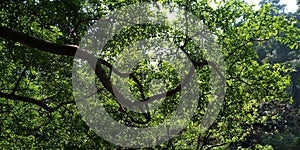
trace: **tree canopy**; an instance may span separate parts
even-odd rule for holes
[[[180,103],[180,97],[184,95],[183,90],[196,92],[198,96],[188,97],[191,102],[196,101],[197,107],[193,110],[184,110],[183,114],[192,111],[193,115],[187,125],[171,139],[157,145],[155,139],[153,145],[148,149],[215,149],[262,148],[260,141],[255,141],[262,132],[272,132],[279,129],[278,122],[284,118],[277,112],[283,112],[293,101],[290,87],[295,85],[291,81],[297,77],[292,75],[297,68],[290,66],[298,56],[298,52],[291,49],[299,49],[299,29],[297,25],[297,18],[285,15],[277,11],[278,1],[271,3],[265,0],[261,2],[262,7],[257,11],[241,0],[213,1],[206,0],[198,1],[166,0],[148,1],[66,0],[37,1],[33,0],[17,0],[0,2],[0,85],[0,146],[6,149],[26,148],[49,149],[125,149],[127,148],[105,140],[97,135],[96,129],[90,126],[94,121],[78,110],[84,107],[74,99],[79,95],[73,89],[72,80],[76,79],[78,75],[90,77],[89,81],[95,81],[95,95],[97,99],[96,105],[103,105],[108,114],[119,123],[136,128],[154,127],[169,119]],[[157,8],[161,5],[179,8],[193,15],[199,22],[195,25],[194,20],[189,18],[186,12],[176,23],[188,22],[184,26],[175,28],[165,25],[145,23],[127,27],[119,31],[112,37],[104,37],[105,33],[110,33],[118,29],[109,27],[115,22],[126,25],[133,18],[126,14],[115,16],[103,21],[110,21],[106,28],[91,28],[100,20],[129,5],[146,2]],[[185,68],[185,64],[180,61],[171,61],[173,64],[162,59],[140,59],[129,72],[123,73],[125,66],[114,68],[118,61],[126,64],[128,60],[138,59],[140,55],[128,47],[144,39],[163,39],[168,41],[161,45],[152,44],[139,49],[145,50],[152,47],[154,51],[160,51],[162,47],[176,47],[173,53],[188,58],[195,70],[177,70]],[[124,92],[119,93],[113,88],[118,85],[127,89],[137,101],[126,101],[129,105],[147,101],[158,102],[160,106],[156,110],[147,111],[150,105],[145,105],[142,112],[136,112],[122,105],[117,99]],[[144,15],[146,19],[152,20],[167,19],[157,14],[153,14],[150,6],[145,7],[137,15]],[[183,85],[181,75],[189,75],[190,72],[195,72],[196,80],[191,80],[199,89]],[[205,117],[205,113],[218,113],[204,133],[201,124]],[[83,41],[94,46],[98,44],[88,38],[101,39],[107,42],[103,47],[100,53],[95,52],[92,46],[80,43]],[[198,26],[202,28],[206,39],[192,40],[192,35],[187,32],[198,30]],[[218,50],[216,59],[206,56],[212,50]],[[155,93],[161,86],[165,87],[163,98]],[[92,75],[87,74],[84,65],[92,66]],[[224,97],[214,93],[224,87]],[[212,103],[219,97],[223,99],[221,104]],[[216,88],[211,88],[214,82],[223,84]],[[276,52],[277,56],[271,57],[269,52]],[[293,55],[287,61],[284,55]],[[215,105],[210,109],[206,109],[210,103]],[[120,138],[126,139],[132,138],[128,135]],[[102,118],[89,113],[91,118],[95,117]],[[159,57],[164,58],[165,53],[161,53]],[[73,73],[76,66],[80,69]],[[120,82],[122,78],[126,78],[125,82]],[[224,60],[225,66],[219,65]],[[170,9],[175,13],[180,11]],[[96,37],[86,37],[90,34]],[[184,105],[190,105],[188,100]],[[107,124],[108,129],[113,124]],[[156,17],[150,19],[151,14]],[[97,111],[92,109],[88,112]],[[284,52],[290,50],[289,54]],[[181,124],[180,119],[177,125]]]

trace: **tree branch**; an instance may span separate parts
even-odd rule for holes
[[[101,64],[102,64],[108,67],[113,71],[120,75],[120,72],[118,72],[113,68],[111,64],[102,59],[98,58],[91,53],[84,49],[82,49],[75,45],[62,45],[45,40],[39,39],[35,37],[11,29],[0,25],[0,37],[14,42],[18,42],[27,46],[38,49],[42,51],[49,52],[53,54],[71,56],[75,56],[75,55],[81,59],[86,60],[91,67],[91,68],[95,68],[95,72],[98,78],[106,89],[115,97],[117,97],[120,103],[127,106],[132,107],[132,106],[136,107],[140,107],[155,100],[171,96],[175,94],[180,91],[183,85],[179,84],[176,88],[165,93],[158,94],[146,99],[147,102],[143,102],[126,100],[122,94],[117,90],[112,89],[116,89],[109,79],[110,78],[106,75],[106,71],[102,68]],[[191,76],[194,72],[194,69],[191,69],[189,73],[182,83],[187,83]],[[198,67],[209,64],[207,62],[203,62],[199,63],[194,62],[192,63]],[[36,104],[46,109],[49,109],[45,105],[37,101]],[[30,99],[23,99],[29,102],[33,102],[33,100],[29,98]],[[136,83],[136,79],[131,75],[128,75],[133,79]],[[17,97],[12,97],[15,98]]]
[[[20,101],[34,104],[42,108],[47,111],[52,112],[60,108],[60,107],[65,105],[74,103],[74,101],[69,101],[60,103],[60,104],[55,107],[50,107],[46,104],[41,101],[37,100],[33,98],[25,97],[13,94],[4,93],[0,91],[0,97],[9,99],[14,100],[20,100]]]
[[[37,49],[55,54],[62,55],[71,56],[75,56],[77,48],[76,46],[70,45],[62,45],[50,42],[51,41],[42,40],[32,36],[16,31],[6,27],[0,26],[0,37],[5,38],[3,39],[9,40],[23,44],[33,48],[37,48]]]
[[[92,68],[95,68],[95,71],[99,79],[102,83],[105,88],[111,93],[114,94],[113,89],[110,81],[100,63],[105,61],[104,60],[98,61],[98,58],[89,52],[83,49],[81,49],[74,45],[62,45],[48,41],[40,39],[37,38],[11,29],[6,27],[0,26],[0,37],[4,38],[4,39],[13,41],[14,42],[18,42],[20,43],[28,46],[34,48],[47,52],[54,54],[70,56],[75,56],[75,55],[83,59],[88,61]],[[79,55],[76,55],[76,51],[77,53]]]
[[[12,93],[15,93],[21,81],[24,76],[27,69],[27,66],[26,66],[21,73],[21,74],[17,80],[12,91]]]

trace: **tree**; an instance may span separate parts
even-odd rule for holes
[[[287,74],[290,70],[279,64],[260,64],[254,59],[258,55],[253,49],[253,43],[267,40],[271,38],[288,46],[298,46],[297,42],[299,30],[295,28],[293,20],[280,16],[271,16],[269,12],[275,9],[267,5],[256,11],[240,0],[231,0],[227,2],[220,2],[215,9],[209,5],[209,1],[160,1],[165,4],[179,7],[188,11],[198,17],[212,34],[209,38],[216,39],[217,44],[221,46],[220,50],[224,56],[226,76],[220,77],[219,82],[226,82],[226,91],[223,106],[217,118],[204,134],[199,127],[206,111],[207,104],[215,99],[208,94],[212,92],[211,83],[210,69],[222,71],[221,66],[215,66],[215,62],[209,62],[200,48],[186,34],[165,26],[143,24],[139,26],[131,27],[117,34],[103,49],[103,54],[97,58],[89,49],[85,50],[77,46],[88,28],[100,18],[116,9],[129,4],[137,3],[137,1],[101,1],[73,1],[57,0],[45,1],[13,1],[15,2],[6,1],[0,4],[1,11],[0,42],[1,59],[0,68],[1,79],[0,86],[1,147],[8,148],[12,147],[41,148],[59,148],[82,149],[108,147],[113,149],[119,146],[110,143],[97,136],[93,131],[82,119],[75,105],[71,83],[73,58],[77,52],[82,53],[82,59],[92,65],[92,60],[97,60],[95,72],[97,80],[97,92],[100,100],[113,118],[129,126],[141,127],[158,125],[175,109],[177,104],[181,85],[177,74],[171,64],[161,61],[156,67],[146,60],[139,62],[137,66],[129,76],[129,85],[138,98],[142,100],[150,99],[152,95],[147,92],[151,79],[156,78],[163,79],[166,88],[167,102],[162,104],[162,108],[157,112],[136,113],[121,106],[116,100],[116,96],[113,91],[114,82],[110,82],[112,72],[118,75],[112,68],[116,55],[120,54],[122,50],[118,46],[122,47],[145,38],[160,38],[173,39],[173,43],[179,47],[191,61],[195,67],[198,77],[197,82],[200,86],[199,94],[203,96],[198,99],[198,106],[191,121],[185,129],[172,139],[153,148],[161,148],[174,147],[182,149],[205,149],[247,146],[241,144],[253,131],[254,125],[258,123],[266,123],[266,117],[258,113],[258,109],[262,102],[279,101],[289,102],[291,100],[286,93],[286,87],[291,83]],[[150,8],[145,8],[145,13],[151,13]],[[156,72],[154,68],[164,70],[164,72]],[[254,146],[251,142],[248,146]]]
[[[296,124],[299,124],[299,113],[298,109],[299,105],[299,79],[298,72],[299,66],[298,56],[299,54],[299,48],[292,49],[285,45],[271,38],[271,39],[262,43],[255,44],[255,48],[258,52],[259,56],[257,60],[261,63],[270,63],[272,64],[279,63],[287,67],[293,68],[293,70],[290,74],[292,83],[290,87],[288,88],[287,93],[290,93],[293,99],[293,106],[285,103],[275,103],[275,105],[273,101],[272,108],[270,104],[264,104],[262,112],[274,115],[272,116],[278,118],[277,120],[269,119],[269,124],[265,125],[259,124],[256,127],[256,134],[251,136],[247,141],[259,141],[265,145],[272,145],[274,149],[282,149],[283,147],[289,149],[295,149],[300,141],[298,141],[299,135],[299,126]],[[271,14],[273,16],[285,16],[288,18],[297,18],[297,12],[285,14],[283,10],[278,1],[271,3],[273,7],[278,9],[278,11]],[[298,28],[298,23],[294,25]],[[260,3],[266,3],[264,0]]]
[[[275,8],[274,9],[271,13],[272,16],[277,15],[281,13],[284,13],[286,5],[287,4],[280,4],[280,0],[262,0],[261,2],[260,0],[259,6],[260,4],[262,8],[264,6],[262,5],[271,4],[271,7]]]

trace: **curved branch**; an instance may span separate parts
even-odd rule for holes
[[[111,93],[113,94],[113,90],[110,82],[108,77],[106,76],[105,71],[102,67],[101,64],[105,60],[98,61],[97,62],[98,58],[89,52],[83,49],[81,49],[74,45],[62,45],[45,40],[39,39],[35,37],[16,31],[6,27],[0,26],[0,37],[5,38],[3,39],[9,40],[23,44],[28,46],[34,48],[47,52],[54,54],[70,56],[75,56],[75,55],[80,58],[88,61],[92,68],[96,68],[95,71],[99,79],[107,90]]]
[[[60,104],[55,107],[50,107],[46,104],[41,101],[37,100],[33,98],[25,97],[13,94],[4,93],[0,91],[0,97],[9,99],[14,100],[20,100],[20,101],[34,104],[42,108],[47,111],[52,112],[59,109],[61,107],[65,105],[74,103],[74,101],[69,101],[60,103]]]
[[[45,40],[39,39],[21,32],[13,30],[4,26],[0,26],[0,37],[14,42],[18,42],[27,46],[38,49],[42,51],[49,52],[53,54],[71,56],[75,56],[79,58],[87,61],[91,68],[95,68],[95,72],[98,78],[101,82],[103,84],[104,88],[108,90],[113,96],[118,98],[119,102],[124,105],[131,107],[139,107],[144,106],[145,103],[149,103],[154,100],[162,98],[171,96],[175,94],[180,91],[183,85],[179,84],[176,88],[165,93],[155,95],[150,98],[149,97],[147,102],[132,101],[125,99],[123,95],[119,91],[113,89],[116,89],[109,79],[110,78],[106,75],[106,71],[102,68],[102,64],[108,67],[113,71],[120,75],[120,74],[125,75],[113,69],[112,65],[102,59],[98,58],[94,55],[88,51],[84,49],[82,49],[75,45],[62,45]],[[200,63],[192,62],[197,67],[203,66],[209,63],[205,61]],[[188,80],[194,72],[192,68],[184,81]],[[44,104],[39,102],[34,103],[46,109],[49,109]],[[27,99],[23,99],[29,102],[34,102],[29,98]],[[132,75],[128,75],[134,80],[136,81]],[[186,81],[182,83],[187,83]]]

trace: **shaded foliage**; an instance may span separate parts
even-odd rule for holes
[[[217,70],[225,69],[226,91],[223,107],[216,120],[205,133],[201,133],[200,125],[208,103],[215,99],[209,97],[211,80],[210,71],[212,67],[205,57],[201,48],[194,43],[183,33],[169,27],[144,25],[132,27],[119,33],[107,44],[99,58],[96,71],[98,94],[99,99],[113,118],[129,126],[144,127],[157,125],[166,119],[176,107],[180,95],[176,89],[179,82],[178,76],[171,64],[161,61],[155,66],[145,60],[140,62],[131,75],[130,86],[136,97],[142,100],[150,97],[149,88],[152,79],[163,79],[165,85],[171,94],[158,112],[136,113],[122,107],[111,92],[111,83],[103,79],[110,79],[114,59],[124,49],[118,48],[148,37],[171,39],[192,61],[196,68],[200,90],[199,106],[195,112],[191,122],[186,128],[171,140],[151,148],[154,149],[164,149],[174,147],[180,149],[200,149],[252,147],[259,143],[248,140],[266,130],[272,131],[284,128],[282,123],[289,119],[282,115],[275,114],[286,109],[280,104],[288,104],[292,101],[287,89],[290,84],[290,79],[288,75],[291,71],[284,62],[289,55],[293,55],[290,60],[294,60],[297,54],[288,54],[284,53],[283,45],[293,48],[298,48],[299,29],[295,27],[295,21],[282,15],[272,15],[277,10],[269,4],[256,11],[240,0],[232,0],[225,2],[218,2],[216,7],[212,7],[209,0],[187,2],[179,0],[169,1],[163,0],[159,2],[187,10],[199,18],[211,33],[210,38],[215,39],[215,43],[224,56],[227,68],[213,68]],[[98,19],[121,7],[138,1],[114,1],[79,0],[69,1],[63,0],[41,1],[28,0],[20,1],[5,1],[0,3],[0,94],[0,146],[5,148],[86,149],[114,149],[121,148],[102,139],[87,125],[81,117],[75,104],[71,82],[74,51],[81,51],[77,46],[89,27],[95,23]],[[269,50],[269,45],[279,45],[275,50]],[[145,8],[145,12],[152,13],[149,9]],[[268,57],[274,53],[277,57]],[[294,143],[300,142],[295,139]]]

